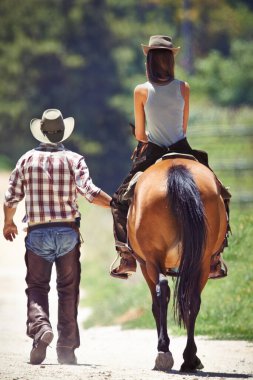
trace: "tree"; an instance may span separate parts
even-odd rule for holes
[[[3,141],[9,140],[9,147],[2,145],[2,153],[16,159],[17,155],[33,144],[28,131],[29,120],[33,117],[40,117],[45,108],[60,108],[65,116],[73,115],[76,120],[76,134],[65,144],[88,156],[89,163],[95,182],[110,191],[114,190],[119,182],[119,178],[127,171],[128,159],[130,153],[128,127],[124,113],[110,105],[110,100],[113,95],[121,91],[121,87],[112,53],[114,46],[114,39],[107,24],[105,0],[87,1],[63,1],[51,0],[38,3],[26,1],[19,2],[2,0],[0,7],[2,22],[0,29],[0,53],[1,85],[0,96],[1,100],[0,115],[3,122],[0,130]]]
[[[231,43],[231,56],[225,59],[218,51],[212,51],[207,58],[199,60],[197,63],[197,74],[192,82],[194,89],[194,91],[201,92],[210,97],[214,102],[223,106],[239,106],[244,104],[251,105],[253,104],[253,75],[252,71],[253,59],[253,47],[251,43],[238,40]]]

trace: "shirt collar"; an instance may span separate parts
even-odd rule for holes
[[[65,150],[65,148],[63,144],[61,143],[54,144],[46,143],[40,143],[40,145],[39,146],[35,148],[35,150],[42,151],[52,152],[61,151]]]

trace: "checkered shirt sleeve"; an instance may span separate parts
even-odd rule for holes
[[[23,199],[25,195],[24,186],[24,181],[21,173],[22,161],[23,163],[22,157],[17,163],[15,168],[12,172],[9,179],[9,186],[7,191],[5,195],[5,205],[11,208],[16,208],[19,202]]]
[[[100,188],[96,187],[93,183],[91,178],[89,174],[89,170],[87,166],[83,157],[78,161],[78,162],[74,170],[75,176],[75,182],[78,192],[82,195],[90,202],[92,202],[94,198],[101,190]]]

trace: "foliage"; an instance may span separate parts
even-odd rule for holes
[[[193,78],[192,83],[193,91],[207,95],[216,103],[225,106],[238,106],[244,104],[253,105],[253,74],[251,69],[253,64],[253,48],[252,43],[237,40],[231,43],[231,53],[228,59],[223,57],[219,51],[212,51],[207,58],[199,60],[196,65],[197,75]]]
[[[245,68],[253,66],[251,50],[241,43],[231,44],[235,40],[248,42],[252,36],[252,9],[251,2],[244,0],[237,1],[231,0],[190,0],[191,8],[187,13],[183,7],[183,1],[165,0],[118,1],[114,0],[47,0],[41,1],[19,0],[1,0],[0,5],[0,153],[15,162],[24,151],[33,147],[35,143],[29,131],[29,123],[32,117],[40,117],[44,109],[53,107],[61,109],[65,117],[74,116],[76,120],[75,132],[66,144],[70,149],[74,149],[86,156],[94,182],[108,191],[113,192],[129,167],[129,156],[134,142],[128,130],[128,121],[133,121],[133,89],[137,83],[145,81],[145,65],[140,43],[147,43],[150,35],[162,33],[172,35],[176,43],[182,47],[186,44],[182,26],[187,19],[191,24],[192,35],[191,50],[195,59],[204,58],[203,64],[197,65],[195,96],[210,96],[223,104],[233,104],[252,103],[251,92],[252,85],[246,86],[248,74]],[[225,75],[223,93],[213,87],[218,83],[211,75],[217,59],[217,53],[220,60],[221,73]],[[182,72],[189,50],[183,48],[177,59],[178,73]],[[208,86],[204,89],[198,84],[208,72],[209,79]],[[230,65],[234,58],[241,71]],[[205,59],[213,48],[218,52]],[[185,74],[182,79],[189,80]],[[203,66],[207,65],[207,72]]]
[[[31,2],[26,0],[21,2],[3,0],[0,4],[1,23],[0,32],[0,68],[1,72],[0,87],[0,105],[2,153],[16,160],[18,154],[34,145],[28,129],[29,122],[32,117],[40,117],[45,108],[60,108],[65,116],[74,116],[76,120],[76,134],[68,141],[67,146],[83,153],[92,161],[90,166],[96,182],[102,177],[107,188],[116,187],[115,172],[125,172],[127,168],[127,160],[129,156],[127,122],[123,114],[110,106],[109,100],[116,93],[121,91],[120,81],[117,77],[117,68],[109,52],[114,49],[115,39],[106,23],[105,1],[59,1]],[[3,144],[8,140],[9,144]],[[117,160],[113,159],[116,154]],[[100,22],[96,23],[98,17]]]

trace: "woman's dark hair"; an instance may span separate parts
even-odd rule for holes
[[[174,65],[175,67],[174,55],[171,50],[159,49],[153,49],[148,52],[147,59],[147,71],[148,77],[151,82],[160,83],[164,83],[174,79]]]

